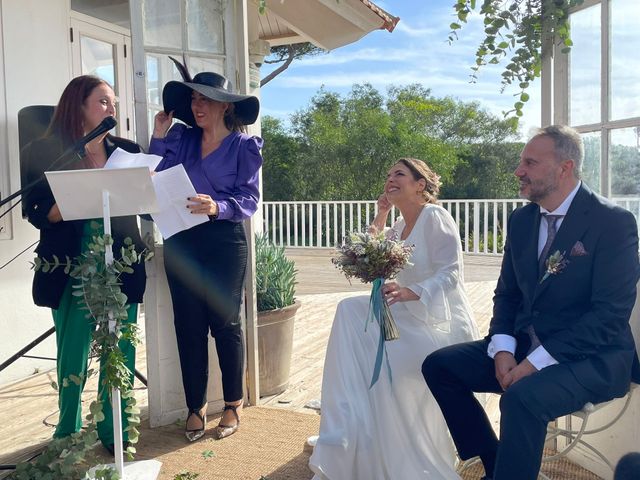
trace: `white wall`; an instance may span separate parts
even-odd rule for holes
[[[36,104],[55,104],[71,76],[71,67],[69,37],[69,0],[1,0],[0,9],[1,28],[0,62],[4,56],[0,71],[0,83],[5,87],[0,92],[0,140],[7,139],[0,146],[0,188],[3,196],[20,188],[20,181],[17,112],[25,106]],[[0,362],[4,360],[52,326],[50,310],[33,306],[31,296],[31,285],[32,273],[28,262],[33,258],[33,253],[27,252],[7,267],[0,271]],[[5,234],[0,235],[0,266],[26,247],[38,239],[37,230],[21,218],[20,207],[16,207],[10,216]],[[0,373],[0,385],[33,373],[35,369],[50,369],[55,367],[55,362],[43,360],[21,359]],[[55,356],[55,342],[51,336],[48,341],[29,353],[36,355]]]

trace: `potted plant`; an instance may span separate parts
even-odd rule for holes
[[[283,392],[288,386],[290,369],[295,315],[301,304],[295,298],[296,271],[294,262],[286,257],[284,247],[279,247],[269,242],[266,236],[256,235],[256,276],[258,323],[259,370],[260,396],[274,395]]]

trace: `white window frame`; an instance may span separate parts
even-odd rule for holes
[[[597,5],[601,6],[600,30],[601,62],[601,68],[600,121],[592,124],[572,125],[579,133],[600,133],[601,143],[600,184],[600,191],[603,196],[611,197],[611,188],[609,170],[609,158],[611,131],[615,129],[636,127],[640,127],[640,117],[633,117],[617,120],[610,120],[610,83],[609,78],[610,44],[610,16],[611,0],[585,0],[583,4],[571,10],[571,14]],[[553,118],[553,123],[562,124],[570,124],[569,111],[569,75],[570,55],[565,55],[557,52],[552,60],[545,59],[547,74],[543,80],[543,124],[551,123],[548,119]],[[552,104],[552,115],[544,106]],[[547,71],[552,68],[551,74]]]

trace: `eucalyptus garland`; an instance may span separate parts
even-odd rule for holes
[[[514,113],[520,118],[523,114],[523,107],[530,97],[526,91],[534,79],[540,77],[542,60],[542,50],[547,40],[558,42],[562,54],[569,53],[571,46],[569,14],[571,8],[582,4],[583,0],[457,0],[454,6],[458,21],[450,24],[449,43],[455,41],[458,37],[457,33],[467,21],[469,15],[480,4],[479,14],[484,18],[484,31],[485,35],[476,52],[475,65],[471,67],[473,81],[477,80],[477,74],[481,67],[487,64],[499,64],[510,55],[502,75],[501,92],[508,86],[514,84],[519,88],[513,108],[504,115]]]
[[[63,260],[54,255],[52,259],[35,258],[31,266],[37,271],[52,272],[61,267],[75,281],[72,294],[87,311],[86,319],[96,325],[92,335],[92,354],[103,359],[104,382],[98,389],[118,388],[126,405],[125,411],[129,424],[127,428],[129,445],[126,451],[128,458],[132,459],[139,436],[140,411],[132,391],[131,374],[125,363],[124,355],[117,344],[122,338],[135,345],[139,344],[138,327],[124,322],[127,318],[127,297],[121,290],[121,275],[133,273],[133,264],[149,260],[154,254],[149,251],[137,252],[130,238],[126,238],[120,252],[114,252],[114,262],[107,266],[105,262],[105,248],[114,244],[111,236],[98,234],[100,224],[92,220],[91,227],[96,233],[84,252],[73,260],[67,257]],[[98,442],[97,423],[104,419],[103,406],[97,398],[90,405],[86,428],[68,437],[52,440],[42,454],[33,461],[19,464],[10,477],[18,480],[80,479],[89,478],[86,471],[98,461],[93,449]],[[95,472],[93,479],[113,480],[120,478],[114,468],[105,467]],[[79,385],[83,380],[75,375],[59,380],[62,389],[71,382]],[[109,319],[115,320],[115,333],[109,330]]]

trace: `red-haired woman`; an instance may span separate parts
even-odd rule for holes
[[[60,414],[54,437],[62,438],[80,430],[82,424],[81,395],[86,379],[91,334],[95,327],[87,317],[83,305],[72,296],[72,279],[60,268],[50,272],[37,271],[34,276],[33,287],[34,304],[52,309],[56,332]],[[25,152],[29,182],[41,178],[63,152],[100,124],[107,117],[115,115],[116,98],[113,90],[109,84],[97,77],[85,75],[73,79],[64,89],[45,137],[30,143]],[[28,221],[40,230],[40,241],[36,251],[38,257],[51,260],[55,254],[60,259],[77,257],[85,248],[92,235],[100,233],[90,228],[90,220],[64,221],[48,183],[43,181],[24,196]],[[133,142],[107,134],[103,134],[87,144],[82,155],[66,169],[102,168],[113,151],[118,147],[132,153],[140,152],[140,147]],[[138,304],[142,301],[146,280],[144,264],[133,265],[134,273],[122,276],[122,290],[128,300],[128,322],[136,323]],[[120,251],[126,237],[132,238],[138,252],[144,249],[135,216],[112,218],[112,235],[114,239],[114,251]],[[103,403],[104,420],[98,423],[98,434],[105,447],[112,451],[114,441],[109,394],[103,384],[101,371],[99,387],[99,396]],[[123,340],[120,344],[133,382],[135,348],[131,343]],[[123,419],[123,429],[128,425],[126,415]],[[79,384],[68,379],[80,378]],[[126,442],[127,431],[123,435]]]

